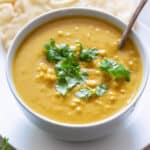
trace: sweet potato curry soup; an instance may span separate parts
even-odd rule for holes
[[[21,97],[28,106],[36,112],[50,119],[61,122],[75,124],[91,123],[105,119],[115,114],[130,103],[138,90],[142,76],[142,65],[139,53],[133,42],[130,40],[127,41],[125,47],[121,50],[118,49],[118,42],[121,36],[121,31],[115,26],[104,21],[85,17],[73,17],[71,18],[64,18],[47,23],[43,25],[30,34],[22,43],[18,49],[13,62],[13,76],[15,85],[18,92]]]

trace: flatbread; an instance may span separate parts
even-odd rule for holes
[[[70,7],[94,7],[104,9],[102,10],[107,11],[123,20],[123,21],[128,22],[129,19],[134,9],[133,0],[82,0],[0,0],[0,34],[3,45],[6,50],[8,49],[14,37],[21,27],[23,26],[29,21],[35,17],[48,11],[59,8]]]

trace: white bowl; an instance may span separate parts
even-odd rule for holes
[[[18,47],[26,36],[42,24],[52,20],[66,16],[89,16],[94,17],[98,19],[102,19],[107,21],[110,22],[115,25],[119,28],[123,30],[126,26],[123,22],[116,18],[99,10],[86,8],[70,8],[68,9],[63,9],[57,10],[52,12],[52,11],[40,16],[29,23],[17,34],[9,50],[7,61],[7,69],[6,71],[8,83],[12,93],[16,99],[18,103],[27,117],[29,119],[36,125],[37,125],[48,132],[57,138],[65,140],[74,141],[83,141],[95,139],[103,136],[106,135],[112,131],[113,131],[119,128],[117,127],[123,126],[128,119],[129,114],[130,116],[132,112],[135,108],[135,106],[139,99],[142,94],[147,82],[148,76],[148,65],[147,56],[140,40],[134,31],[131,32],[130,36],[138,48],[139,52],[140,53],[143,65],[143,76],[141,85],[139,90],[135,97],[133,99],[131,103],[120,111],[111,117],[102,121],[98,121],[98,122],[80,125],[78,124],[68,124],[59,122],[52,120],[49,119],[35,112],[25,104],[23,100],[20,97],[15,88],[12,76],[12,65],[14,56]]]

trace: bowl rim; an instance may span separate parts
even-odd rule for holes
[[[22,107],[30,114],[38,119],[45,122],[49,124],[53,124],[53,125],[71,128],[85,128],[97,126],[104,125],[113,121],[120,117],[126,113],[133,107],[136,105],[140,98],[146,86],[148,80],[149,70],[148,64],[148,60],[144,47],[136,33],[132,30],[130,35],[132,35],[135,41],[136,40],[137,41],[139,46],[135,45],[138,47],[141,47],[141,49],[138,49],[140,56],[142,52],[143,53],[144,59],[143,61],[142,56],[141,58],[143,65],[144,68],[145,66],[145,72],[143,68],[143,73],[141,83],[139,88],[137,92],[130,103],[126,106],[117,112],[113,115],[103,120],[100,120],[95,122],[80,124],[74,124],[61,122],[51,119],[48,118],[36,112],[32,109],[23,101],[21,97],[17,91],[13,82],[12,69],[13,58],[14,58],[16,51],[13,47],[16,43],[17,41],[24,31],[25,31],[36,21],[47,16],[55,15],[56,14],[62,12],[68,13],[70,11],[85,11],[99,14],[100,16],[102,15],[106,17],[110,18],[119,25],[114,25],[117,27],[121,29],[121,27],[122,25],[125,29],[125,23],[109,13],[106,12],[99,9],[94,8],[90,8],[80,7],[76,8],[70,7],[72,8],[63,8],[47,12],[35,18],[25,25],[16,35],[9,49],[7,57],[6,68],[6,76],[9,87],[12,93],[16,100],[20,105]],[[95,18],[104,20],[105,21],[109,22],[108,20],[100,17],[100,18],[95,17]],[[39,25],[32,30],[33,31],[41,25]],[[50,21],[48,18],[46,22]],[[81,14],[81,16],[86,16],[82,14]],[[19,43],[20,46],[20,44],[23,40]],[[63,17],[59,17],[57,18],[61,18]],[[53,20],[55,19],[50,20],[52,21]]]

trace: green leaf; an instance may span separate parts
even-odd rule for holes
[[[88,75],[84,73],[82,74],[80,71],[80,67],[77,59],[74,54],[74,53],[71,54],[67,56],[69,57],[64,58],[55,65],[55,69],[58,80],[56,87],[56,90],[62,94],[62,95],[66,95],[68,91],[69,91],[78,84],[82,83],[86,77],[84,77]],[[61,89],[64,88],[64,90]],[[62,82],[63,80],[63,84]]]
[[[75,86],[80,83],[81,83],[81,78],[79,77],[66,77],[66,78],[68,85],[69,89],[73,88]]]
[[[113,60],[112,59],[104,58],[101,62],[99,68],[103,71],[104,71],[114,78],[115,79],[123,78],[127,81],[130,81],[130,70],[122,65],[123,64],[120,64]]]
[[[62,44],[58,46],[57,47],[54,39],[52,39],[51,38],[50,43],[45,44],[45,46],[44,46],[46,50],[46,56],[48,61],[51,62],[57,62],[61,60],[66,57],[70,57],[69,56],[74,54],[74,51],[71,49],[70,48],[67,44]]]
[[[105,84],[100,84],[102,85],[98,85],[95,89],[88,88],[84,88],[79,91],[75,94],[76,96],[82,99],[88,99],[92,97],[93,96],[103,96],[106,92],[108,88],[109,87]]]
[[[65,95],[66,95],[69,90],[68,84],[66,80],[64,79],[59,79],[56,84],[56,90],[64,96]]]
[[[82,99],[88,99],[93,95],[93,91],[91,89],[85,88],[83,89],[82,89],[74,95],[76,95],[76,96]]]
[[[109,87],[105,84],[100,84],[102,85],[98,85],[95,90],[96,95],[99,96],[103,96],[106,92],[108,88]]]
[[[65,76],[71,76],[71,77],[75,76],[79,76],[80,74],[80,67],[76,58],[74,57],[76,56],[70,56],[70,57],[62,59],[62,60],[55,65],[56,74],[58,77]]]
[[[48,61],[51,62],[56,62],[62,59],[62,56],[58,53],[60,53],[58,48],[57,47],[55,43],[55,40],[53,39],[51,39],[49,44],[45,44],[45,46],[44,46],[46,50],[46,56]]]
[[[81,76],[83,81],[87,79],[88,75],[89,74],[85,71],[83,72],[82,72]]]
[[[98,56],[99,51],[95,49],[82,49],[80,52],[80,60],[83,61],[87,61],[87,62],[91,61],[96,58],[97,54]]]
[[[1,145],[0,150],[8,150],[8,138],[3,138],[2,147]]]
[[[74,51],[71,49],[70,48],[67,44],[62,44],[59,46],[60,54],[63,58],[64,57],[69,57],[69,56],[74,54]]]

